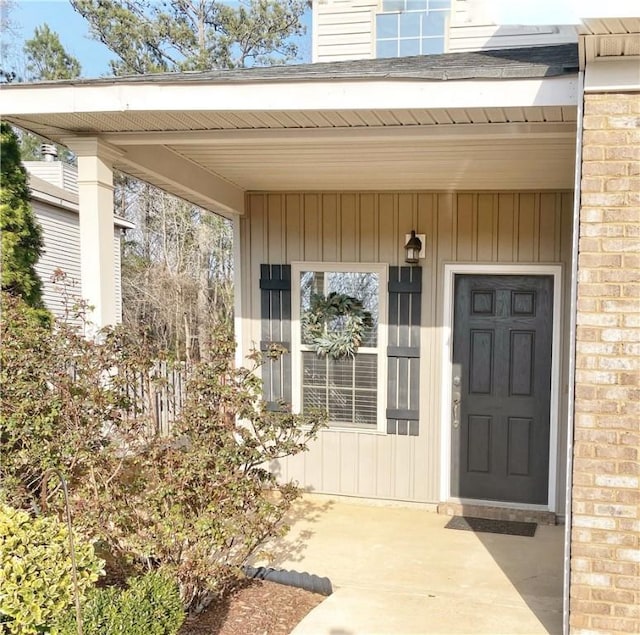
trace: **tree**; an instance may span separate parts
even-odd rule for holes
[[[81,68],[79,61],[65,50],[56,32],[51,30],[46,23],[40,27],[36,27],[33,38],[25,42],[24,51],[26,58],[26,68],[29,80],[43,80],[72,79],[80,76]]]
[[[176,359],[209,359],[212,353],[211,332],[217,323],[231,324],[233,314],[232,228],[229,221],[131,179],[119,178],[115,190],[117,211],[137,225],[128,235],[123,251],[123,320],[130,328],[143,323],[154,341],[170,350]],[[71,0],[72,5],[89,22],[93,36],[107,46],[118,58],[110,63],[115,74],[231,68],[291,61],[297,54],[296,37],[305,32],[301,19],[308,5],[307,0],[242,0],[232,5],[214,0]]]
[[[164,72],[175,70],[204,70],[272,64],[276,61],[284,63],[297,57],[297,45],[291,38],[305,33],[301,18],[308,4],[305,0],[241,0],[236,7],[216,0],[165,0],[161,2],[146,0],[70,0],[73,7],[89,22],[93,36],[107,46],[119,58],[111,63],[113,74]]]
[[[4,122],[0,125],[0,169],[1,173],[0,194],[0,220],[2,255],[1,285],[3,290],[20,297],[32,308],[44,311],[41,282],[35,270],[43,245],[41,230],[35,219],[29,201],[29,194],[27,174],[21,162],[17,137],[8,123]]]
[[[41,27],[35,27],[33,38],[25,42],[23,49],[25,59],[26,79],[30,81],[65,79],[71,79],[81,76],[81,66],[79,61],[64,49],[57,32],[51,30],[46,23]],[[41,160],[41,145],[49,142],[38,135],[19,130],[15,130],[18,136],[22,161]],[[56,144],[59,158],[64,162],[71,163],[75,162],[75,156],[68,150],[62,146]]]
[[[16,73],[14,68],[10,68],[12,64],[13,52],[14,47],[13,43],[17,36],[17,28],[11,17],[11,13],[15,7],[15,3],[10,0],[0,0],[0,58],[2,66],[0,68],[0,83],[11,83],[16,77]]]

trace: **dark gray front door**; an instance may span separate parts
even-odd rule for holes
[[[548,497],[551,365],[553,310],[553,276],[479,275],[457,275],[455,279],[452,409],[452,495],[458,497],[546,505]]]

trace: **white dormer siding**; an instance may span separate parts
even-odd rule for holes
[[[314,62],[324,62],[372,58],[376,58],[376,14],[382,11],[382,0],[314,0],[312,36]],[[499,26],[491,22],[487,10],[487,0],[452,0],[452,9],[445,35],[445,52],[466,51],[536,46],[577,42],[576,30],[572,27],[560,26]]]
[[[77,176],[77,168],[62,161],[25,161],[24,166],[28,173],[73,194],[78,195]]]

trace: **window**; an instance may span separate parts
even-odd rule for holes
[[[386,292],[387,276],[386,265],[355,265],[316,263],[299,263],[292,265],[294,319],[293,340],[294,410],[303,412],[311,408],[326,410],[331,426],[385,431],[384,407],[386,368],[386,333],[380,318],[386,309]],[[310,306],[312,295],[319,294],[326,296],[333,292],[349,295],[360,300],[365,308],[371,315],[373,324],[365,333],[363,341],[353,358],[349,356],[338,360],[318,356],[309,341],[304,341],[301,325],[301,317]],[[342,318],[336,318],[329,325],[329,329],[341,329]]]
[[[447,21],[450,9],[450,0],[383,0],[382,7],[383,12],[376,15],[376,57],[398,57],[439,53],[444,52],[445,48]]]

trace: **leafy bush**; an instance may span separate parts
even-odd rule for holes
[[[29,321],[19,301],[5,301],[0,356],[1,494],[16,505],[31,506],[40,490],[38,475],[51,466],[61,469],[68,479],[74,523],[94,539],[104,541],[112,553],[143,571],[160,567],[178,580],[183,606],[196,613],[236,581],[246,560],[271,538],[286,531],[281,521],[299,492],[293,484],[279,482],[269,467],[285,456],[301,452],[323,424],[322,416],[267,411],[261,392],[261,383],[254,372],[262,361],[257,353],[250,368],[233,368],[234,344],[228,332],[215,333],[214,360],[193,365],[186,385],[185,403],[167,436],[152,435],[152,417],[131,409],[131,385],[148,376],[161,353],[148,347],[144,335],[116,329],[103,331],[97,340],[88,340],[58,321],[49,330]],[[49,504],[60,511],[61,500],[55,499]]]
[[[0,505],[0,620],[0,631],[12,634],[27,634],[41,632],[44,627],[52,625],[60,615],[67,611],[74,601],[72,575],[72,567],[66,526],[54,517],[30,517],[28,513],[4,505]],[[79,541],[76,536],[74,545],[77,565],[77,576],[79,591],[83,595],[98,578],[103,564],[95,555],[92,544]]]
[[[120,589],[112,587],[92,590],[83,606],[83,632],[88,635],[173,635],[178,632],[185,617],[177,584],[161,572],[150,572],[140,577],[130,579],[128,589]],[[76,631],[75,615],[68,613],[60,627],[60,635],[75,635]]]

